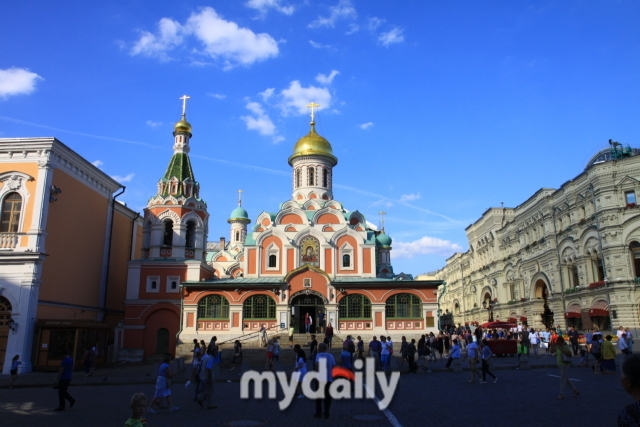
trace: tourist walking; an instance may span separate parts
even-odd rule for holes
[[[633,345],[634,343],[633,338],[633,334],[629,327],[625,327],[625,332],[627,336],[627,342],[628,348],[631,353],[633,353]]]
[[[315,332],[321,333],[324,331],[323,330],[325,323],[325,313],[321,310],[320,310],[317,315],[318,324],[317,327],[317,331]]]
[[[380,341],[381,345],[380,360],[381,358],[382,367],[383,371],[387,371],[389,367],[390,355],[390,347],[388,342],[387,341],[385,336],[381,336]]]
[[[95,358],[95,354],[93,350],[91,345],[88,345],[85,352],[84,353],[82,362],[83,364],[86,376],[87,377],[91,376]]]
[[[602,342],[602,335],[598,332],[594,332],[592,336],[590,347],[590,351],[596,361],[592,367],[594,374],[602,373],[603,370],[601,364],[602,356],[601,358]]]
[[[526,355],[528,358],[529,352],[529,343],[530,345],[529,336],[529,332],[525,330],[519,333],[519,339],[517,351],[518,364],[516,369],[519,369],[521,356]]]
[[[294,352],[296,355],[296,361],[294,367],[294,373],[297,377],[297,381],[296,392],[298,398],[305,398],[304,393],[303,395],[301,391],[302,383],[304,377],[307,373],[307,359],[305,354],[300,345],[296,344],[294,347]]]
[[[75,404],[76,401],[67,391],[72,378],[72,374],[74,363],[67,350],[63,350],[61,353],[63,359],[60,366],[54,386],[58,391],[59,404],[55,411],[65,411],[65,401],[69,401],[69,407],[72,408]]]
[[[317,372],[322,364],[326,369],[326,378],[319,378],[319,390],[324,390],[324,394],[323,398],[316,399],[316,411],[314,415],[317,418],[324,416],[327,420],[330,416],[330,407],[332,402],[332,398],[330,394],[330,388],[332,381],[332,370],[336,363],[332,354],[326,352],[327,348],[326,344],[320,343],[318,347],[318,353],[315,360],[315,368]],[[324,403],[324,412],[321,411]]]
[[[353,370],[353,365],[352,354],[349,352],[347,343],[343,345],[343,350],[340,355],[341,362],[341,366],[347,369],[352,370]]]
[[[310,358],[312,361],[315,360],[315,357],[317,353],[318,343],[316,339],[316,335],[311,335],[311,340],[312,340],[310,344]]]
[[[461,355],[460,345],[459,347],[457,340],[453,342],[453,346],[451,349],[451,351],[446,366],[445,364],[445,369],[448,369],[454,359],[460,359]]]
[[[236,340],[234,344],[234,353],[233,357],[231,361],[232,365],[231,370],[235,370],[236,364],[239,364],[239,366],[242,366],[243,355],[242,352],[242,345],[239,340]]]
[[[493,353],[489,346],[488,340],[483,339],[481,348],[482,368],[482,379],[479,383],[486,383],[486,374],[494,378],[494,383],[497,383],[497,378],[494,374],[489,371],[489,368],[492,363],[492,359]]]
[[[361,337],[362,336],[357,336],[357,341],[358,339],[357,346],[357,358],[364,360],[364,355],[363,357],[364,351],[364,342]]]
[[[434,362],[437,361],[436,353],[437,349],[437,344],[435,335],[434,335],[433,332],[429,333],[427,344],[430,348],[430,353],[429,360]]]
[[[288,333],[290,348],[293,348],[293,344],[294,338],[295,329],[292,325],[289,329]]]
[[[626,333],[623,333],[620,338],[618,342],[618,347],[622,353],[628,356],[632,354],[628,347],[628,339]]]
[[[202,365],[202,354],[199,347],[194,350],[194,358],[192,362],[192,371],[190,379],[190,382],[195,384],[195,389],[193,402],[197,402],[198,396],[200,392],[200,388],[201,384],[200,380],[200,376]]]
[[[571,349],[560,335],[556,342],[556,352],[557,362],[560,372],[560,390],[557,399],[564,399],[564,389],[567,384],[573,391],[573,397],[579,396],[579,392],[569,377],[569,370],[571,366]]]
[[[266,361],[264,369],[265,370],[270,369],[268,370],[273,370],[274,364],[274,354],[275,348],[274,343],[272,339],[269,339],[266,354]]]
[[[308,312],[307,312],[304,317],[305,331],[308,334],[310,334],[310,330],[312,323],[312,318],[309,314]]]
[[[437,338],[436,341],[436,348],[438,353],[439,353],[441,361],[443,359],[444,343],[444,338],[442,334],[443,333],[440,333]]]
[[[214,371],[214,364],[215,358],[213,354],[213,348],[209,347],[206,359],[203,359],[203,365],[201,369],[201,392],[197,401],[201,407],[206,403],[206,409],[214,409],[218,407],[213,404],[213,399],[215,378]]]
[[[540,339],[539,334],[536,330],[532,328],[529,334],[529,340],[534,353],[534,357],[538,358],[538,351],[540,343]]]
[[[409,345],[405,336],[402,336],[401,339],[401,349],[400,349],[402,361],[400,367],[402,367],[406,360],[408,363],[407,354],[407,349],[408,345]],[[424,335],[422,335],[423,344],[424,346]]]
[[[570,327],[568,334],[571,346],[573,353],[574,357],[578,355],[579,347],[579,334],[577,330],[573,327]]]
[[[409,373],[413,375],[416,371],[415,355],[416,353],[415,339],[412,339],[410,344],[407,345],[406,349],[407,359],[409,366]]]
[[[612,335],[607,335],[602,343],[602,349],[601,351],[602,355],[602,359],[601,364],[603,373],[614,374],[616,369],[615,358],[616,354],[615,349],[612,342]]]
[[[379,369],[380,365],[380,353],[382,349],[382,346],[380,341],[378,341],[376,336],[373,336],[373,338],[368,347],[368,357],[370,357],[374,358],[374,362],[376,369]]]
[[[325,337],[327,341],[328,348],[332,348],[332,343],[334,332],[334,330],[331,323],[328,323],[328,324],[325,330]]]
[[[22,363],[19,359],[19,355],[15,355],[12,359],[10,370],[10,374],[11,376],[9,380],[8,388],[11,389],[13,388],[13,384],[18,377],[18,368],[21,363],[22,365]]]
[[[179,408],[173,406],[171,399],[171,380],[173,376],[169,364],[172,358],[168,353],[163,356],[163,363],[160,365],[157,378],[154,397],[149,405],[148,411],[153,413],[157,412],[152,408],[156,403],[161,408],[160,401],[165,397],[169,407],[172,412],[178,410]]]
[[[481,378],[481,374],[477,367],[476,368],[478,358],[479,348],[478,344],[475,342],[467,344],[466,351],[465,359],[469,358],[469,366],[471,374],[471,379],[467,382],[476,382],[475,378],[477,374],[479,381]]]

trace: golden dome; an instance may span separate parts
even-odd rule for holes
[[[175,123],[174,128],[175,132],[188,132],[190,133],[192,129],[191,125],[186,120],[186,119],[185,115],[183,115],[181,120]]]
[[[337,164],[338,160],[333,154],[332,147],[328,140],[318,134],[315,130],[315,122],[311,122],[311,128],[308,134],[298,140],[294,147],[292,156],[289,157],[288,161],[291,166],[292,160],[298,157],[310,155],[321,156],[329,158],[332,162],[334,167]]]

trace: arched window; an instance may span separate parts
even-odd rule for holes
[[[327,188],[328,186],[328,170],[327,168],[323,168],[323,187]]]
[[[307,172],[308,174],[308,184],[309,186],[313,186],[315,181],[315,171],[314,167],[309,167]]]
[[[415,295],[407,293],[402,293],[391,296],[387,299],[386,306],[386,318],[422,318],[422,301]]]
[[[196,226],[195,221],[191,220],[187,222],[186,227],[185,247],[192,248],[194,247],[195,243],[195,232]]]
[[[633,263],[634,269],[633,274],[634,272],[634,277],[640,277],[640,244],[636,241],[632,242],[631,242],[630,246],[629,246]]]
[[[8,328],[8,324],[11,318],[12,306],[10,302],[7,298],[0,296],[0,327],[4,327]]]
[[[19,230],[19,226],[22,203],[22,197],[16,192],[10,192],[5,198],[2,204],[2,208],[0,220],[0,232],[9,233],[17,233]]]
[[[244,319],[276,319],[276,304],[273,298],[267,295],[253,295],[246,299],[243,305],[243,315]]]
[[[358,294],[350,294],[352,295],[347,295],[342,298],[339,303],[339,313],[340,319],[372,319],[371,308],[371,301],[366,296]]]
[[[201,299],[198,304],[198,319],[229,319],[229,301],[224,296],[218,295],[208,295]]]
[[[173,244],[173,221],[171,220],[167,220],[165,221],[164,222],[164,228],[163,245],[166,246],[172,246]]]
[[[343,254],[343,267],[350,267],[351,265],[351,257],[349,254],[345,254],[344,256]]]
[[[299,167],[297,170],[296,168],[295,179],[295,184],[296,188],[300,187],[301,185],[301,170]]]
[[[277,268],[277,256],[275,255],[269,255],[268,262],[268,267],[271,268]]]
[[[150,247],[152,223],[149,219],[145,224],[143,232],[143,249],[147,249]]]

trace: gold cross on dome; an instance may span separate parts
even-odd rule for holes
[[[238,197],[238,205],[241,206],[242,198],[242,194],[244,191],[240,189],[238,191],[237,189]]]
[[[381,228],[383,232],[384,230],[384,215],[388,214],[382,210],[379,214],[381,218]]]
[[[313,101],[312,103],[306,106],[307,107],[311,108],[311,120],[314,121],[314,116],[315,118],[314,112],[314,108],[316,108],[320,106],[319,104],[315,104]]]
[[[182,112],[182,116],[185,116],[186,114],[186,103],[187,99],[188,99],[192,98],[186,95],[184,95],[179,99],[183,100]]]

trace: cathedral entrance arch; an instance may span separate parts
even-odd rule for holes
[[[310,330],[311,333],[319,333],[323,331],[323,327],[318,320],[318,314],[322,312],[325,316],[325,323],[326,321],[325,303],[328,301],[319,292],[307,289],[297,293],[290,299],[290,312],[291,316],[290,323],[295,329],[296,333],[305,333],[305,314],[309,314],[312,318],[312,324]]]

